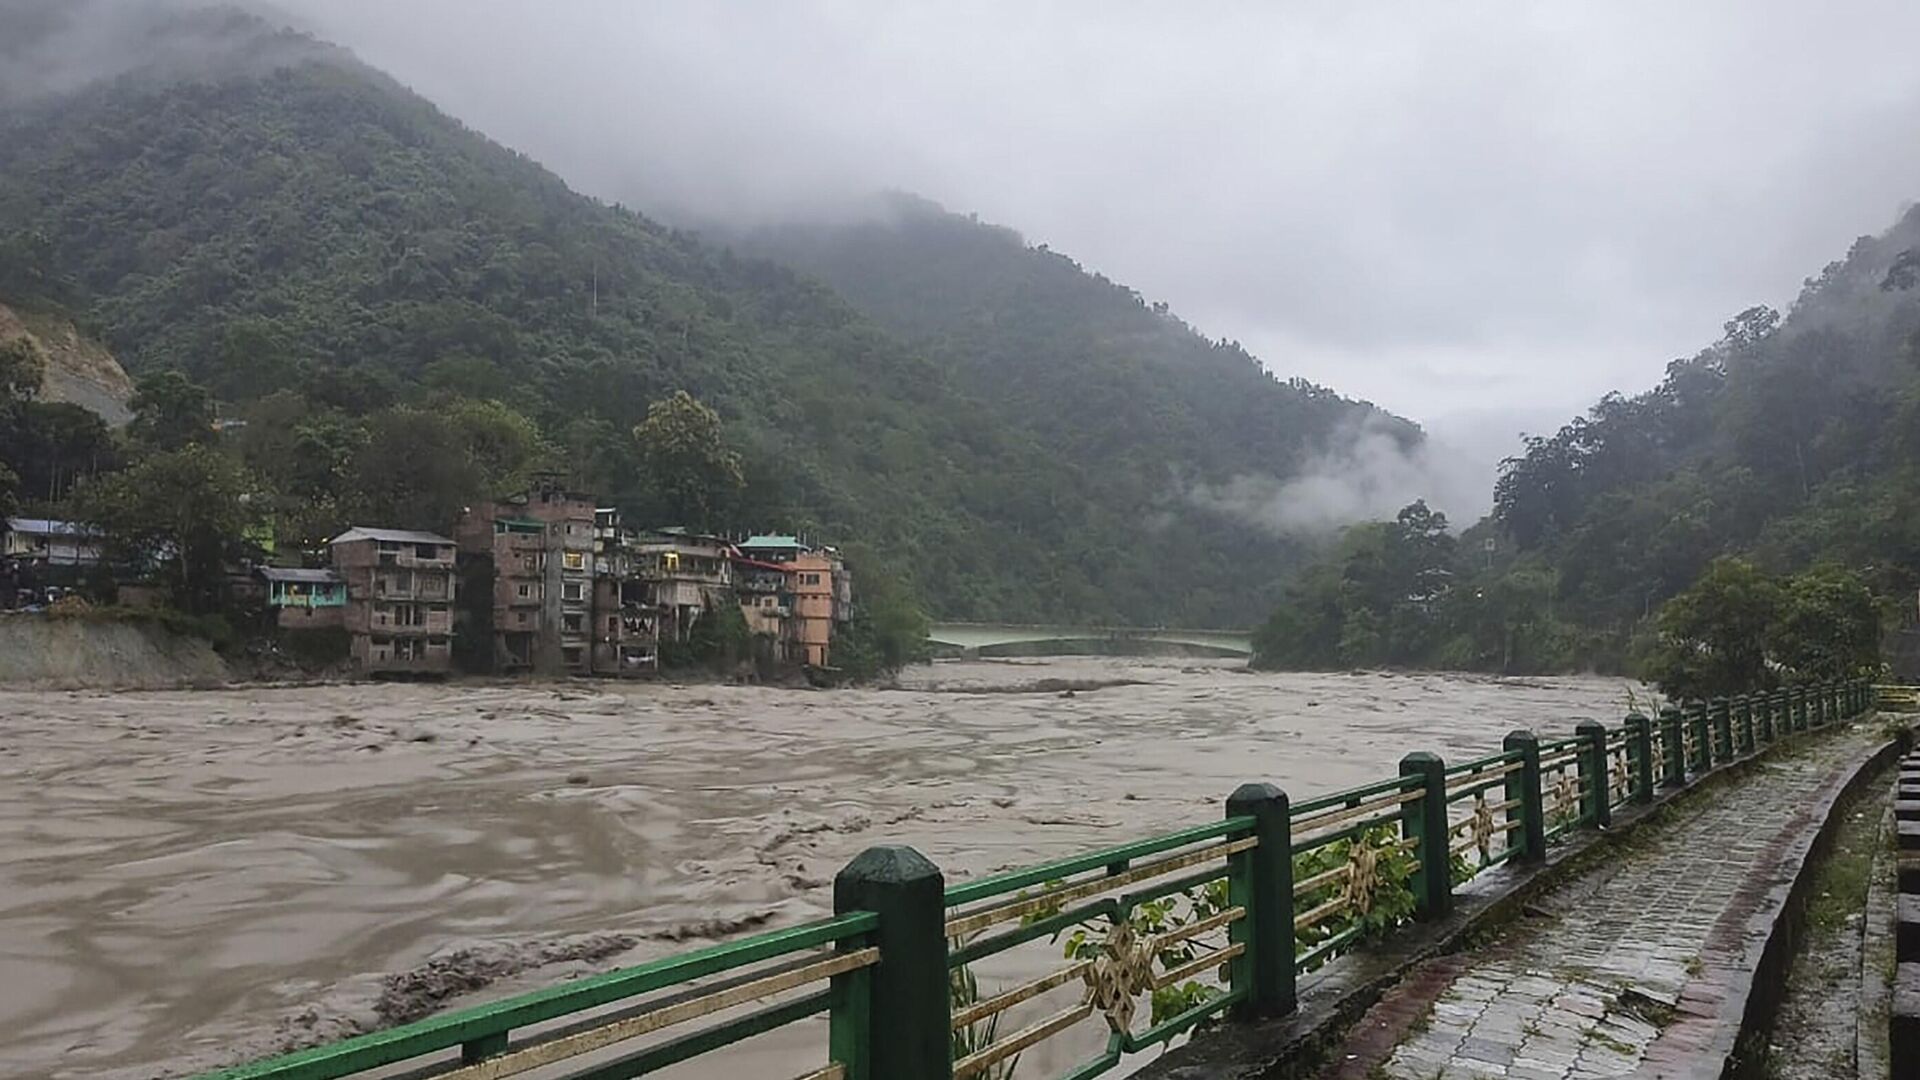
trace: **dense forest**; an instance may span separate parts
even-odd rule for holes
[[[1911,622],[1920,562],[1920,212],[1914,209],[1882,236],[1862,238],[1806,285],[1786,315],[1756,306],[1727,321],[1723,338],[1692,357],[1673,361],[1659,386],[1634,396],[1611,394],[1554,434],[1528,438],[1523,453],[1503,464],[1491,518],[1457,537],[1417,506],[1398,521],[1351,530],[1339,546],[1292,583],[1286,604],[1261,633],[1261,661],[1274,666],[1425,664],[1505,671],[1674,667],[1662,648],[1699,637],[1697,610],[1773,612],[1786,623],[1846,625],[1832,596],[1876,596],[1886,623]]]
[[[1252,468],[1283,475],[1347,418],[1374,412],[1319,389],[1273,381],[1238,347],[1209,343],[1134,295],[1059,258],[970,224],[956,243],[984,243],[993,257],[967,265],[925,252],[932,279],[874,270],[914,285],[918,301],[957,289],[965,309],[929,307],[926,326],[903,318],[915,295],[861,313],[817,279],[578,195],[542,167],[482,137],[342,51],[231,11],[172,12],[141,32],[143,67],[51,94],[0,86],[0,302],[66,311],[106,343],[142,385],[170,373],[202,389],[287,537],[313,539],[351,519],[444,528],[446,513],[543,467],[646,516],[658,511],[661,478],[649,476],[632,434],[650,404],[683,390],[719,410],[745,482],[712,512],[714,526],[798,528],[898,570],[944,618],[1245,625],[1272,605],[1262,588],[1294,552],[1279,540],[1191,504],[1188,484],[1225,481]],[[0,7],[0,39],[17,52],[60,25],[61,5],[13,1]],[[20,502],[53,509],[66,492],[23,476]],[[962,325],[1004,327],[969,336]]]

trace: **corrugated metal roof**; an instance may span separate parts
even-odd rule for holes
[[[8,529],[14,532],[39,535],[93,536],[92,531],[80,524],[61,520],[22,518],[6,518]]]
[[[454,540],[429,532],[353,526],[329,542],[338,543],[365,540],[453,546]]]
[[[312,569],[264,567],[257,572],[266,580],[299,583],[324,584],[340,584],[343,580],[337,573],[329,569]]]
[[[787,535],[770,534],[751,537],[737,546],[743,549],[764,548],[807,548],[796,536]]]

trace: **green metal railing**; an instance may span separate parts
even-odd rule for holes
[[[1798,687],[1662,709],[1656,719],[1633,713],[1618,727],[1583,722],[1572,736],[1543,741],[1524,729],[1508,735],[1500,752],[1450,766],[1434,753],[1409,753],[1394,777],[1294,804],[1272,784],[1245,784],[1227,799],[1222,820],[948,887],[936,866],[909,847],[871,847],[835,877],[833,919],[758,935],[209,1075],[209,1080],[312,1080],[371,1075],[492,1080],[535,1070],[576,1080],[636,1077],[823,1013],[829,1017],[819,1059],[800,1080],[1001,1080],[1030,1048],[1085,1025],[1102,1024],[1105,1036],[1075,1036],[1094,1051],[1057,1077],[1084,1080],[1211,1020],[1282,1015],[1294,1009],[1299,980],[1365,941],[1409,922],[1446,915],[1460,886],[1503,864],[1544,860],[1548,847],[1723,765],[1872,708],[1875,691],[1863,681]],[[1043,941],[1057,961],[984,992],[978,970],[1016,947]]]

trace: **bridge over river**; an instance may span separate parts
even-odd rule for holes
[[[1054,651],[1067,652],[1080,645],[1092,651],[1105,651],[1118,643],[1153,643],[1179,645],[1225,655],[1251,655],[1251,632],[1240,630],[1077,626],[958,622],[935,622],[930,629],[929,639],[934,645],[950,647],[971,654],[987,654],[1017,646],[1060,646]]]

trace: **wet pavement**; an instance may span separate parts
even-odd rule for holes
[[[1413,994],[1431,1005],[1378,1066],[1353,1057],[1352,1066],[1391,1080],[1463,1080],[1501,1076],[1513,1080],[1583,1080],[1602,1077],[1720,1075],[1709,1059],[1739,1025],[1723,1009],[1743,998],[1764,938],[1753,926],[1770,890],[1790,879],[1798,864],[1796,850],[1819,824],[1807,814],[1886,739],[1873,725],[1812,735],[1726,785],[1677,804],[1651,834],[1637,834],[1598,867],[1539,901],[1505,936],[1471,954],[1446,960],[1437,978],[1415,979],[1376,1008],[1379,1015],[1406,1014]]]

